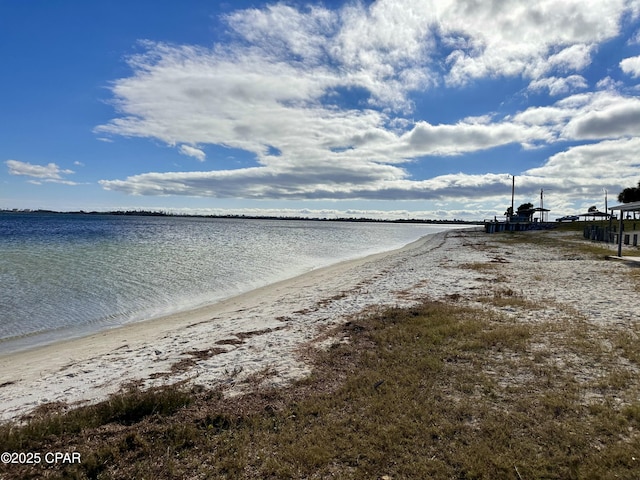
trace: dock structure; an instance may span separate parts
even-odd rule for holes
[[[511,232],[554,228],[553,224],[544,221],[544,214],[551,210],[540,208],[531,208],[523,213],[512,215],[508,215],[505,220],[499,220],[495,217],[494,220],[484,220],[485,233]],[[540,218],[533,218],[536,213],[540,214]]]
[[[531,222],[516,222],[494,221],[485,221],[484,224],[485,229],[485,233],[496,233],[509,231],[511,232],[528,230]]]
[[[549,222],[527,221],[509,221],[485,220],[484,225],[485,233],[511,232],[533,230],[543,230],[555,228],[555,224]]]
[[[635,212],[640,212],[640,202],[631,202],[608,208],[612,213],[619,210],[619,226],[617,238],[618,249],[617,253],[617,257],[622,257],[622,247],[623,243],[629,245],[632,237],[635,237],[633,242],[634,246],[637,246],[638,236],[638,232],[632,233],[624,233],[624,213]]]

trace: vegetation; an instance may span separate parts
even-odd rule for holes
[[[619,193],[618,197],[618,201],[622,203],[626,203],[640,201],[640,180],[638,183],[638,187],[632,187],[626,188],[621,192]]]
[[[534,207],[532,203],[528,202],[528,203],[521,204],[517,209],[516,211],[517,215],[525,217],[530,217],[532,216]]]
[[[581,479],[636,478],[640,476],[640,366],[639,323],[622,330],[618,325],[597,326],[571,311],[555,318],[526,323],[495,313],[502,308],[536,310],[524,292],[515,292],[497,281],[479,299],[484,308],[462,307],[452,298],[449,304],[428,302],[409,309],[386,309],[357,317],[332,331],[335,341],[327,350],[308,352],[313,361],[313,375],[285,389],[254,389],[253,393],[230,399],[222,391],[182,385],[142,392],[133,385],[106,402],[65,412],[62,406],[51,405],[32,416],[25,424],[0,426],[0,451],[43,452],[81,452],[82,464],[0,465],[0,478],[162,478],[274,478],[397,479],[401,478],[518,479]],[[572,234],[560,240],[543,232],[495,236],[501,242],[525,247],[529,241],[555,247],[578,240]],[[498,273],[501,262],[463,264],[472,273]],[[603,257],[586,244],[577,254],[592,258]]]
[[[530,220],[534,212],[534,207],[532,203],[528,202],[520,205],[516,211],[516,215],[520,217],[525,217]],[[508,217],[513,217],[513,209],[510,205],[506,211],[504,215]]]

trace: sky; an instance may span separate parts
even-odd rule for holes
[[[550,219],[615,204],[620,190],[638,185],[640,175],[640,0],[408,0],[285,2],[188,0],[174,1],[0,0],[0,209],[106,210],[143,209],[183,213],[483,220],[502,216],[510,205],[512,182],[515,176],[515,206],[528,202],[550,209]]]

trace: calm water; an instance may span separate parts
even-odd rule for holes
[[[446,226],[300,221],[116,216],[102,215],[0,214],[0,353],[66,338],[203,305],[339,261],[399,247],[428,234],[450,228]]]

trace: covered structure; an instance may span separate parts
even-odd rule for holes
[[[612,216],[611,215],[611,214],[605,212],[601,212],[597,210],[593,210],[595,211],[591,211],[577,215],[580,217],[584,217],[585,222],[586,221],[590,219],[594,222],[597,218],[600,219],[607,219]]]
[[[625,212],[635,212],[640,211],[640,202],[632,202],[623,204],[608,208],[612,211],[612,214],[615,210],[620,212],[619,217],[619,223],[618,246],[618,257],[622,257],[622,253],[623,231],[624,225],[623,221]]]
[[[533,217],[536,213],[540,213],[539,219],[540,223],[545,221],[545,213],[551,212],[549,211],[551,210],[540,207],[536,207],[538,208],[533,208],[531,211],[531,216]],[[534,219],[534,221],[538,221],[538,219]],[[548,214],[547,217],[548,219]]]

